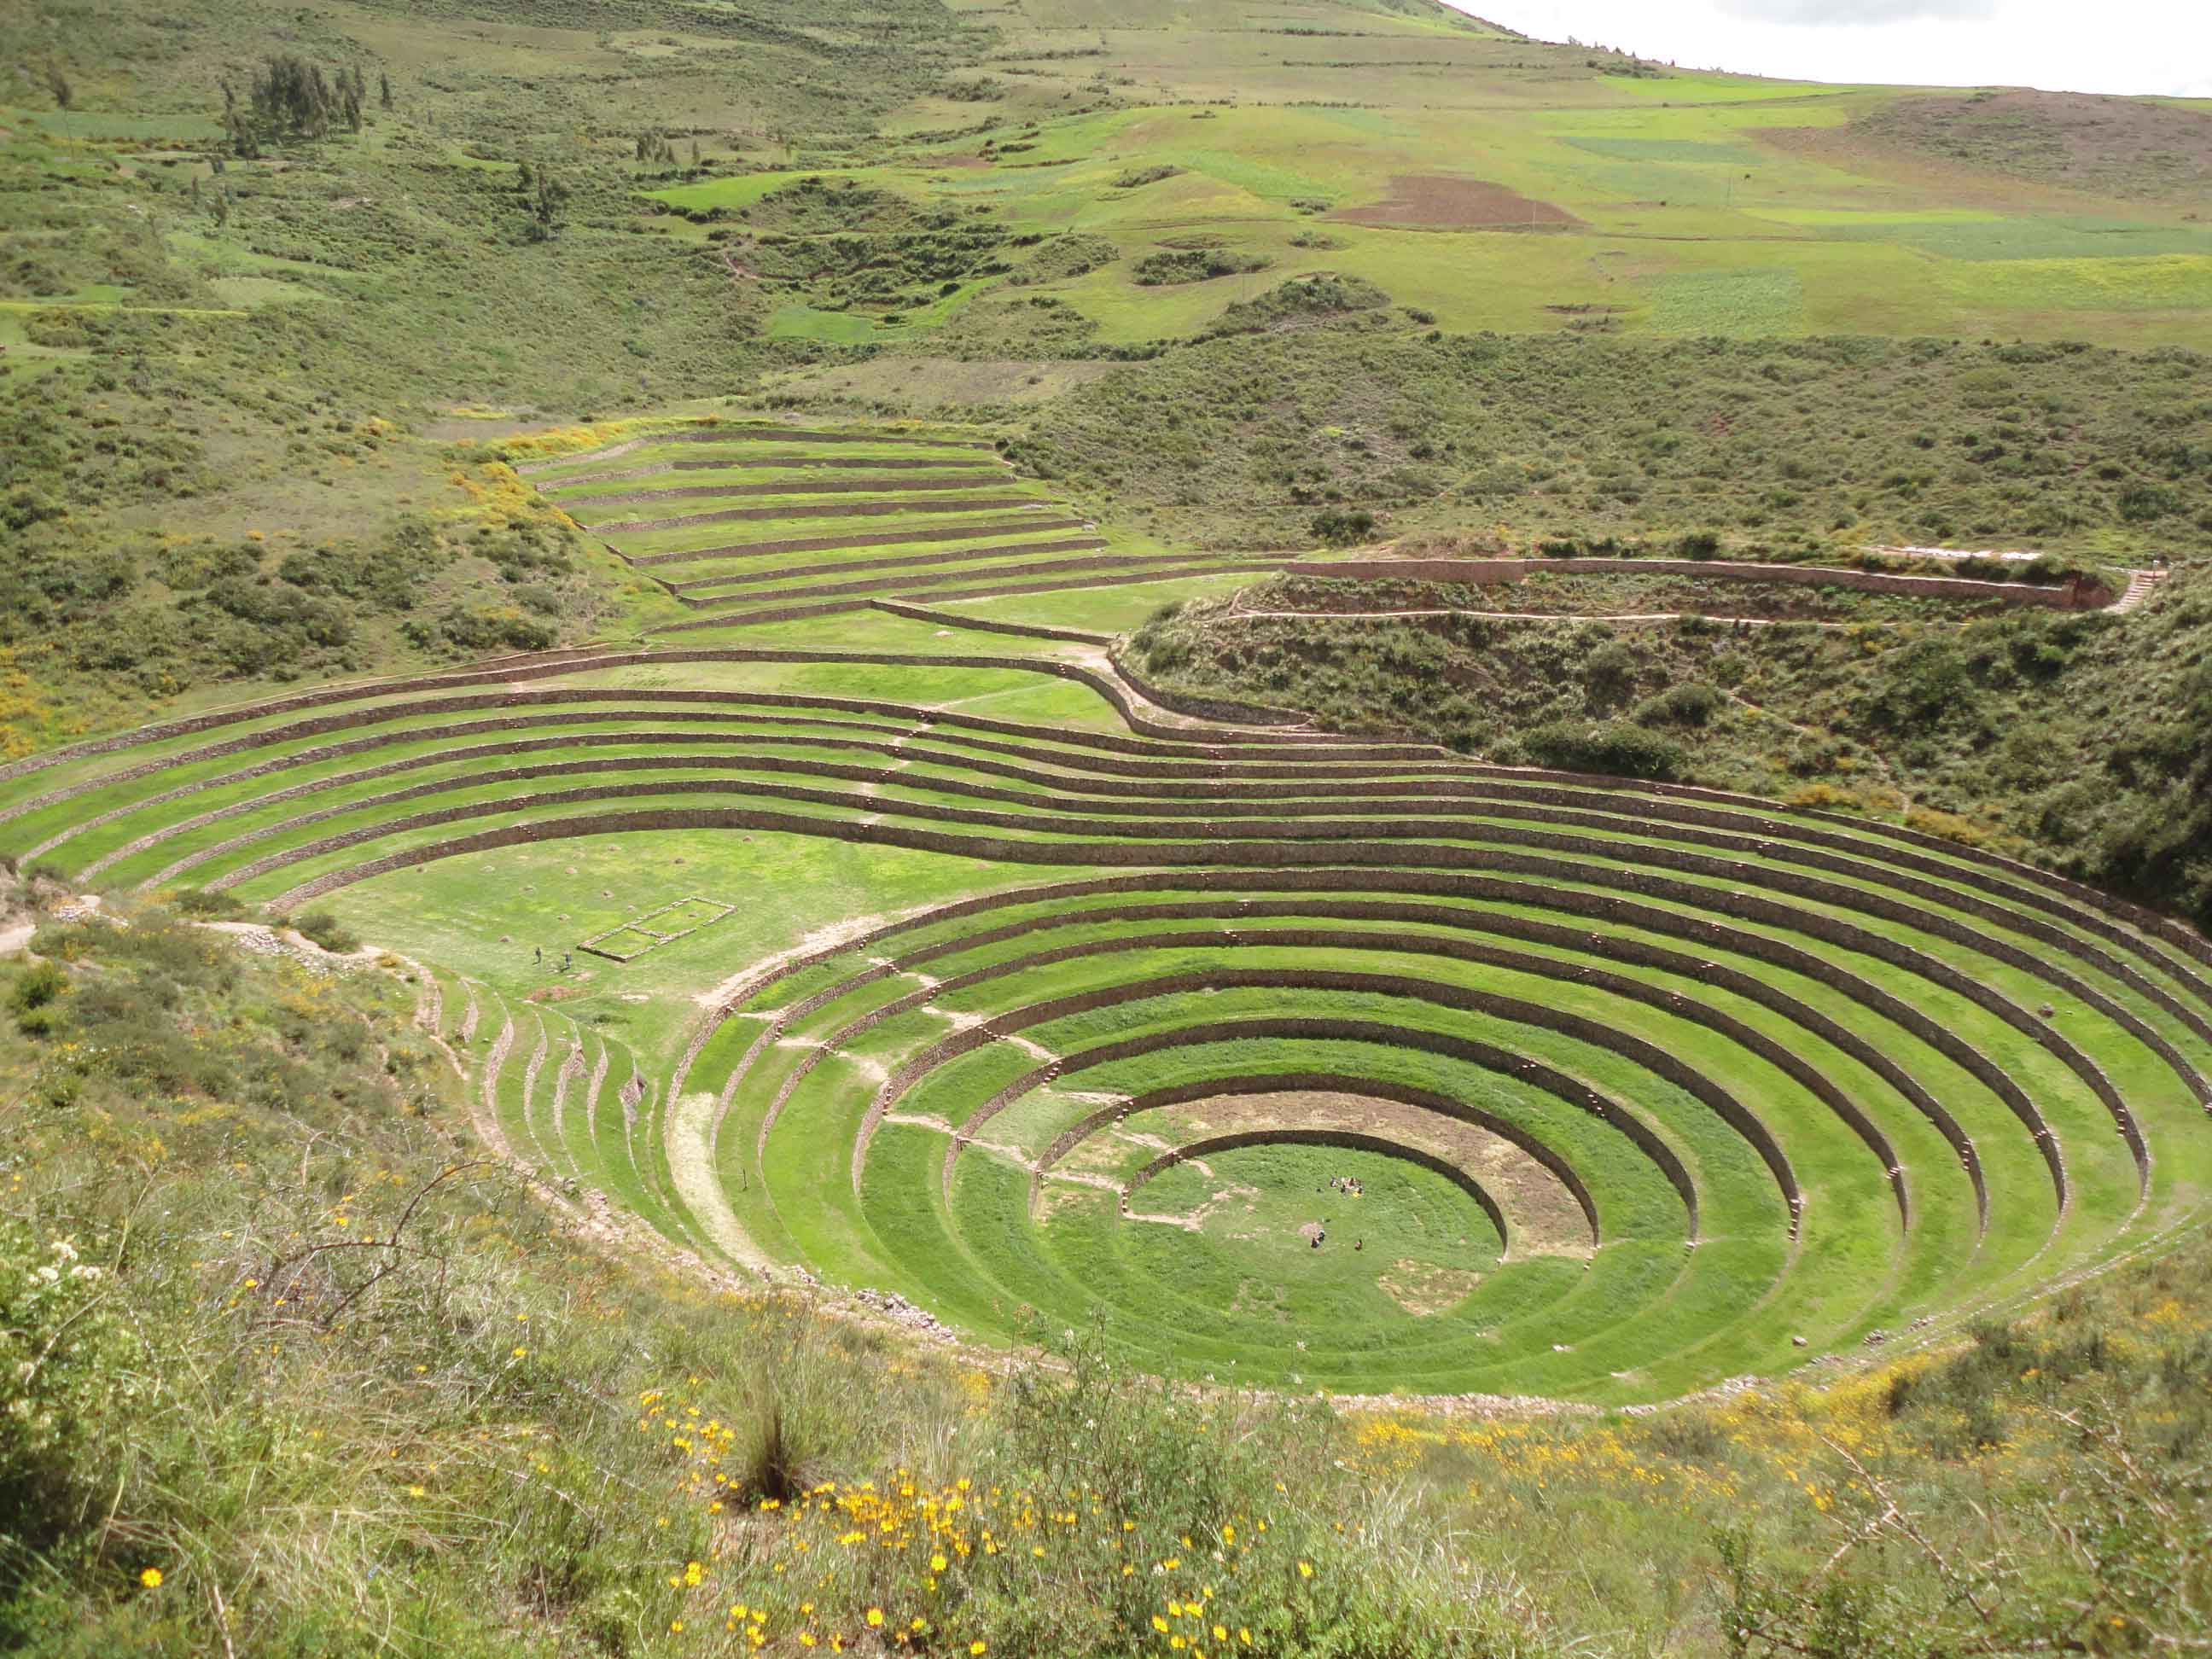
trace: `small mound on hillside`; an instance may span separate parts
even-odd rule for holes
[[[1023,286],[1079,276],[1115,261],[1120,256],[1118,246],[1108,238],[1080,234],[1065,234],[1045,241],[1030,257],[1018,266],[1008,279],[1011,285]]]
[[[1381,203],[1337,211],[1331,217],[1360,223],[1401,228],[1504,230],[1559,230],[1580,226],[1583,222],[1556,205],[1528,198],[1502,185],[1480,179],[1447,175],[1396,175],[1391,181],[1391,195]]]
[[[1252,301],[1232,303],[1206,332],[1212,336],[1273,330],[1324,321],[1352,313],[1378,309],[1390,304],[1390,296],[1378,286],[1362,278],[1323,274],[1285,282]]]
[[[1200,248],[1163,252],[1148,256],[1136,263],[1133,274],[1138,285],[1154,286],[1182,284],[1263,270],[1272,262],[1267,257],[1216,248]]]
[[[1162,164],[1126,170],[1111,181],[1111,188],[1130,190],[1179,175],[1185,170],[1180,167],[1170,164]]]

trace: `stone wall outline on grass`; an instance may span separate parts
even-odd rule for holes
[[[677,898],[640,916],[579,942],[576,948],[620,963],[628,963],[666,945],[696,933],[738,910],[738,906],[698,894],[690,894]],[[690,927],[671,933],[646,927],[647,922],[690,904],[711,905],[717,913]],[[603,942],[625,932],[642,933],[656,941],[640,950],[625,953],[601,948]]]

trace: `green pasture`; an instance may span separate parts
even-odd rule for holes
[[[1361,60],[1371,94],[1343,109],[1266,97],[1224,108],[1158,102],[1006,124],[990,136],[1020,144],[984,167],[880,161],[830,173],[891,191],[908,204],[986,205],[1008,233],[1105,235],[1120,257],[1089,276],[1006,291],[1062,301],[1112,344],[1195,334],[1235,301],[1287,277],[1325,270],[1363,276],[1455,329],[1559,327],[1558,306],[1616,304],[1613,327],[1658,333],[1783,334],[1827,331],[1947,335],[1983,329],[2132,340],[2170,320],[2136,313],[2186,310],[2212,261],[2203,230],[2133,203],[2063,213],[2010,184],[1971,191],[1911,172],[1853,171],[1774,137],[1836,128],[1893,95],[1881,90],[1700,75],[1540,78],[1526,100],[1454,107],[1402,76],[1435,35],[1401,30]],[[1427,223],[1386,230],[1340,216],[1392,198],[1401,181],[1438,178],[1515,192],[1574,216],[1568,231],[1490,230],[1447,204]],[[927,350],[929,333],[1006,277],[965,283],[884,325],[872,313],[818,310],[795,298],[771,314],[772,333],[835,343],[895,339],[894,350]],[[1199,236],[1270,259],[1266,273],[1165,288],[1137,287],[1128,268],[1146,253]],[[654,192],[673,207],[736,212],[811,174],[788,169],[678,184]],[[1158,72],[1207,80],[1234,58],[1261,79],[1278,71],[1253,45],[1196,30],[1181,36],[1184,68]],[[1992,281],[1983,268],[1996,262],[2056,267]],[[1117,186],[1122,175],[1165,167],[1176,172],[1139,189]],[[1488,47],[1473,38],[1455,42],[1479,74]],[[1300,249],[1291,239],[1322,231],[1344,247]],[[2136,267],[2085,276],[2075,264],[2094,259]],[[1838,258],[1838,241],[1866,246],[1873,259]],[[937,158],[975,160],[973,140]]]

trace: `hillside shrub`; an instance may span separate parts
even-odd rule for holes
[[[1595,698],[1610,701],[1620,696],[1634,681],[1644,666],[1644,658],[1635,647],[1624,640],[1613,640],[1601,646],[1583,660],[1583,680]]]
[[[1702,728],[1726,703],[1726,695],[1716,688],[1699,681],[1680,683],[1643,702],[1637,708],[1633,717],[1640,726],[1668,725]]]
[[[1313,537],[1325,544],[1340,545],[1358,542],[1370,535],[1377,525],[1375,515],[1366,509],[1329,508],[1314,515],[1309,526]]]
[[[8,1008],[14,1016],[18,1028],[26,1036],[40,1037],[52,1035],[61,1024],[60,1000],[69,992],[70,983],[67,973],[52,961],[42,960],[33,964],[15,980],[8,993]]]
[[[434,632],[410,623],[407,629],[411,635],[426,643],[441,641],[462,651],[480,652],[495,650],[533,651],[549,648],[558,637],[556,629],[547,623],[525,616],[518,609],[495,605],[455,606],[449,608],[439,619]]]
[[[131,1432],[128,1410],[144,1390],[146,1370],[141,1347],[108,1291],[107,1269],[66,1231],[0,1212],[0,1589],[12,1590],[34,1559],[82,1524],[121,1449],[117,1439]]]
[[[1272,262],[1267,257],[1217,247],[1164,252],[1150,255],[1138,261],[1133,270],[1135,282],[1141,286],[1176,285],[1265,270]]]
[[[1522,733],[1516,741],[1520,752],[1534,763],[1558,769],[1662,781],[1679,777],[1686,761],[1686,752],[1679,743],[1635,724],[1620,720],[1554,721]]]
[[[1121,255],[1117,246],[1108,238],[1071,232],[1046,240],[1024,261],[1014,267],[1008,279],[1009,285],[1017,287],[1079,276],[1115,261]]]
[[[228,919],[242,915],[245,909],[243,902],[228,890],[189,888],[178,890],[169,896],[168,903],[182,915],[197,919]]]
[[[341,954],[349,953],[358,949],[361,942],[358,937],[347,928],[331,913],[325,910],[315,910],[300,916],[293,923],[295,931],[326,951]]]
[[[1356,276],[1314,276],[1285,282],[1252,301],[1232,303],[1206,331],[1207,337],[1276,328],[1300,320],[1316,321],[1340,315],[1378,309],[1389,304],[1389,295],[1375,284]]]
[[[1911,642],[1886,655],[1874,676],[1863,706],[1863,717],[1869,725],[1902,733],[1929,728],[1961,706],[1973,683],[1968,657],[1959,644],[1947,638],[1927,638]]]

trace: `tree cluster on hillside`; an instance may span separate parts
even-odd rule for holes
[[[243,103],[228,77],[220,82],[225,102],[222,121],[233,150],[241,159],[258,156],[262,145],[298,139],[311,140],[325,137],[337,125],[358,134],[365,125],[368,94],[365,73],[357,64],[338,68],[334,76],[326,76],[321,66],[295,53],[271,53],[253,70]],[[389,76],[380,76],[385,108],[391,108]]]

